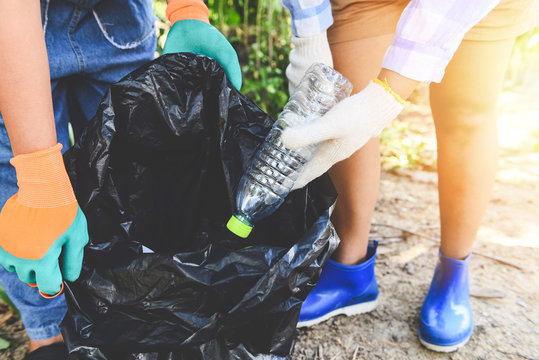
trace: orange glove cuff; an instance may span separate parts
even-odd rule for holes
[[[199,20],[205,22],[209,24],[209,12],[208,7],[204,4],[202,0],[173,0],[168,3],[166,10],[166,15],[170,22],[173,24],[178,21],[183,20]]]
[[[33,208],[53,208],[67,205],[77,202],[65,168],[61,152],[62,146],[60,143],[50,148],[32,153],[19,155],[11,159],[11,164],[16,168],[19,190],[16,201],[25,206]]]

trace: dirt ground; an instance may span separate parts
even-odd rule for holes
[[[299,330],[293,360],[419,359],[539,359],[539,139],[539,110],[537,93],[517,91],[505,91],[500,100],[499,113],[501,158],[493,195],[475,245],[471,268],[472,305],[475,319],[475,331],[469,343],[455,354],[440,354],[424,349],[417,339],[417,321],[422,302],[428,288],[436,261],[440,232],[438,220],[437,175],[433,172],[403,170],[383,173],[373,229],[372,238],[380,241],[376,270],[380,288],[380,304],[372,313],[351,317],[339,316],[306,330]],[[0,303],[0,336],[12,344],[7,350],[0,350],[0,360],[21,360],[27,349],[27,340],[21,323],[4,304]],[[435,144],[431,117],[427,107],[421,104],[410,109],[403,117],[415,123],[428,144]]]
[[[438,252],[438,244],[430,238],[439,237],[436,184],[430,174],[410,173],[403,176],[384,174],[381,185],[382,190],[375,218],[376,224],[387,224],[421,234],[416,236],[398,229],[375,225],[373,236],[381,241],[376,268],[380,289],[379,307],[372,313],[349,317],[340,316],[306,330],[299,330],[294,360],[365,359],[539,359],[539,308],[537,262],[539,251],[536,237],[535,247],[518,245],[527,236],[525,232],[535,227],[535,237],[537,233],[539,188],[537,184],[517,185],[497,182],[493,199],[474,251],[499,258],[518,266],[519,268],[476,254],[471,261],[471,286],[475,325],[474,335],[466,346],[453,354],[440,354],[424,349],[417,338],[417,323],[421,305],[430,283]],[[479,297],[494,295],[503,297],[497,298]]]

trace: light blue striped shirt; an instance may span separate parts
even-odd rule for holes
[[[440,82],[443,77],[446,67],[456,51],[466,32],[478,22],[500,2],[500,0],[453,0],[449,1],[435,0],[411,0],[403,12],[397,25],[395,37],[385,56],[382,67],[392,70],[412,79],[427,82]],[[316,35],[328,29],[333,23],[330,0],[281,0],[282,4],[290,10],[292,17],[292,33],[298,37],[308,37]]]
[[[281,0],[281,2],[285,7],[289,9],[292,17],[292,31],[295,36],[300,37],[308,37],[316,35],[328,29],[333,23],[331,5],[329,0]]]

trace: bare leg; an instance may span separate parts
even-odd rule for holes
[[[332,216],[332,221],[341,240],[341,244],[334,254],[335,261],[349,265],[356,264],[365,258],[367,249],[370,226],[378,194],[378,187],[380,175],[379,139],[371,140],[351,157],[333,166],[330,172],[331,177],[339,195],[334,212]],[[385,53],[392,41],[393,33],[374,37],[331,45],[335,68],[350,80],[354,86],[354,92],[358,92],[367,86],[368,82],[378,75]]]
[[[62,342],[64,341],[62,336],[61,334],[57,335],[57,336],[43,340],[30,340],[29,343],[29,351],[31,352],[36,350],[41,347],[50,345],[55,343]]]
[[[435,123],[438,145],[438,161],[439,193],[441,224],[441,251],[444,256],[461,260],[470,252],[487,205],[491,192],[497,164],[497,128],[495,114],[495,108],[514,39],[498,41],[463,41],[449,65],[442,83],[430,85],[430,102]]]

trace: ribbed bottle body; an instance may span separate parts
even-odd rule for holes
[[[323,64],[314,64],[309,69],[287,103],[261,146],[253,158],[247,170],[241,179],[236,192],[236,217],[251,223],[268,216],[276,210],[282,203],[291,190],[303,167],[314,155],[317,149],[317,145],[311,145],[295,150],[290,150],[284,147],[281,140],[282,133],[286,127],[303,124],[323,115],[340,101],[350,95],[353,86],[348,80],[335,70]]]

